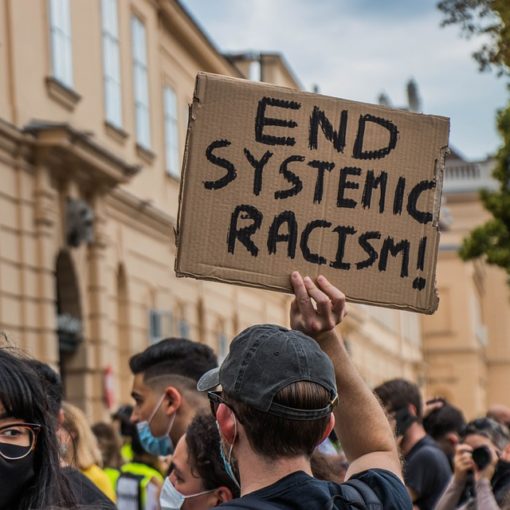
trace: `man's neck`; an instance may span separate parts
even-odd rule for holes
[[[250,449],[245,449],[249,451],[239,452],[239,458],[238,463],[241,481],[241,496],[244,496],[255,491],[269,486],[290,474],[299,471],[303,471],[312,476],[310,461],[307,457],[303,456],[288,458],[281,458],[274,460],[259,456]]]
[[[400,446],[402,455],[407,455],[414,446],[422,439],[427,435],[423,427],[420,423],[413,423],[406,432],[405,436]]]

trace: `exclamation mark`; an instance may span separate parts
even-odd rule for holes
[[[417,269],[423,272],[425,261],[425,255],[427,243],[427,237],[423,237],[420,241],[418,253],[417,264]],[[421,277],[416,277],[413,282],[413,289],[423,290],[426,284],[426,280]]]

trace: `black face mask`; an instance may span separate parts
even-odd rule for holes
[[[34,453],[32,450],[26,457],[16,460],[7,460],[0,456],[0,510],[6,510],[13,507],[12,505],[19,499],[22,491],[34,476]],[[10,446],[13,449],[18,447]]]

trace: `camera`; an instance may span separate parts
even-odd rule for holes
[[[478,470],[482,470],[488,465],[489,465],[492,459],[492,455],[490,449],[486,446],[482,446],[475,448],[472,452],[472,457],[475,464]]]

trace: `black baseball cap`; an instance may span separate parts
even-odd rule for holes
[[[299,331],[291,330],[278,326],[266,324],[253,326],[240,333],[231,343],[229,352],[222,365],[207,372],[199,379],[197,386],[198,391],[211,391],[221,384],[223,390],[230,398],[244,403],[256,409],[273,415],[296,420],[312,420],[328,416],[331,412],[338,399],[333,365],[330,359],[320,348],[317,342]],[[329,392],[331,399],[327,406],[319,409],[307,409],[293,408],[273,402],[275,395],[282,389],[294,382],[307,381],[321,385]]]

